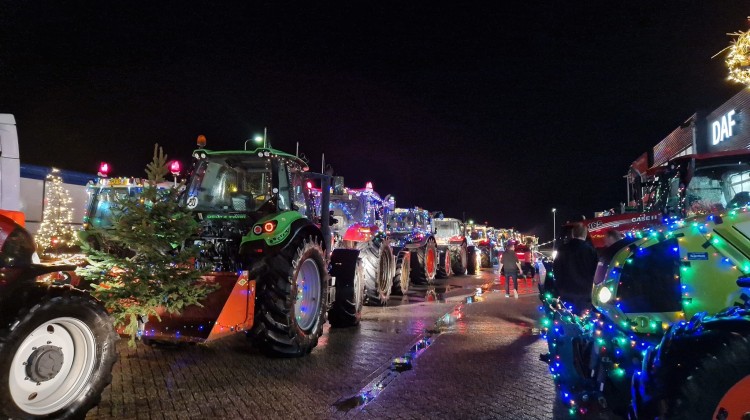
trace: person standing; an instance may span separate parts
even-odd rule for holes
[[[505,250],[500,260],[499,270],[502,274],[504,268],[506,283],[506,298],[510,297],[510,279],[513,278],[514,296],[517,300],[518,296],[518,276],[521,269],[521,264],[515,252],[515,244],[512,242],[508,242],[505,247]]]
[[[573,305],[573,313],[580,315],[591,306],[591,295],[594,275],[598,262],[598,256],[593,247],[585,240],[588,232],[585,226],[581,223],[575,223],[572,228],[571,234],[572,238],[566,243],[559,247],[558,251],[553,263],[554,282],[562,300],[567,303]]]

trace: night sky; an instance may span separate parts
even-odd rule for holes
[[[553,207],[558,208],[557,223],[615,206],[626,198],[624,176],[630,163],[698,110],[715,108],[743,88],[727,81],[723,57],[710,58],[731,43],[727,33],[747,29],[748,1],[572,1],[498,2],[471,6],[458,2],[257,2],[123,2],[17,1],[0,2],[0,112],[17,116],[22,162],[94,173],[100,160],[111,162],[115,176],[141,176],[157,141],[169,155],[187,162],[199,133],[207,136],[209,149],[241,149],[245,140],[267,129],[272,146],[293,153],[297,142],[314,170],[320,171],[321,153],[351,188],[372,181],[380,195],[393,194],[399,206],[418,206],[500,227],[515,227],[551,240]]]

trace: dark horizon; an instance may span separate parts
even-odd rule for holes
[[[727,81],[723,57],[710,58],[732,42],[727,33],[747,30],[747,2],[728,1],[718,5],[703,2],[621,3],[449,5],[390,3],[292,6],[272,3],[172,4],[102,4],[4,1],[0,22],[0,112],[16,115],[22,162],[95,174],[99,161],[111,162],[114,175],[141,176],[157,141],[169,156],[187,163],[199,133],[207,136],[209,149],[241,149],[245,140],[263,132],[265,126],[273,147],[294,153],[297,142],[313,170],[320,171],[321,153],[348,185],[357,189],[370,180],[381,195],[393,194],[399,207],[419,206],[498,227],[512,227],[540,236],[541,243],[551,239],[553,206],[559,224],[617,206],[626,198],[624,177],[630,164],[698,110],[712,110],[744,87]]]

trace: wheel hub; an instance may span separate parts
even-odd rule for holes
[[[45,382],[55,378],[62,368],[64,361],[64,355],[61,347],[50,345],[45,345],[35,349],[27,361],[26,368],[26,373],[30,380],[34,382]]]

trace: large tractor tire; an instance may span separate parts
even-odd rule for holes
[[[439,251],[439,263],[436,274],[436,278],[443,279],[450,277],[453,273],[452,270],[451,259],[451,255],[450,250],[447,248]]]
[[[328,276],[324,251],[319,242],[311,236],[305,239],[297,238],[281,252],[261,261],[258,273],[255,319],[255,325],[249,336],[265,355],[275,357],[299,357],[310,353],[317,344],[326,320]]]
[[[416,261],[412,261],[412,272],[411,270],[412,279],[415,283],[424,284],[433,284],[435,278],[437,273],[439,254],[435,240],[430,237],[422,247],[418,248],[413,255],[416,256]]]
[[[750,356],[750,336],[740,336],[725,344],[719,349],[706,355],[681,388],[678,397],[668,403],[669,419],[743,419],[750,416]]]
[[[0,418],[83,418],[88,411],[99,403],[102,391],[112,382],[112,368],[117,358],[116,342],[119,338],[114,329],[112,321],[104,308],[89,296],[81,291],[71,289],[58,296],[51,297],[21,312],[16,319],[9,323],[10,328],[0,330]]]
[[[408,249],[400,252],[397,258],[395,274],[393,280],[393,294],[406,295],[410,286],[411,268],[411,253]]]
[[[363,244],[360,255],[364,266],[365,296],[365,300],[367,304],[376,305],[384,305],[390,296],[393,283],[393,279],[395,271],[393,252],[387,240],[371,241]]]
[[[450,247],[451,264],[452,270],[455,275],[465,275],[467,272],[467,264],[468,254],[467,247],[466,243],[462,243],[459,247]]]
[[[328,320],[332,327],[349,327],[359,325],[364,299],[364,272],[363,265],[357,250],[341,249],[334,251],[331,257],[331,274],[335,279],[336,296],[328,313]]]
[[[491,267],[490,257],[488,252],[485,252],[485,250],[482,250],[480,254],[481,256],[480,268],[487,268]]]
[[[471,246],[467,248],[467,274],[473,275],[478,273],[480,269],[479,259],[477,254],[479,251],[475,246]]]

